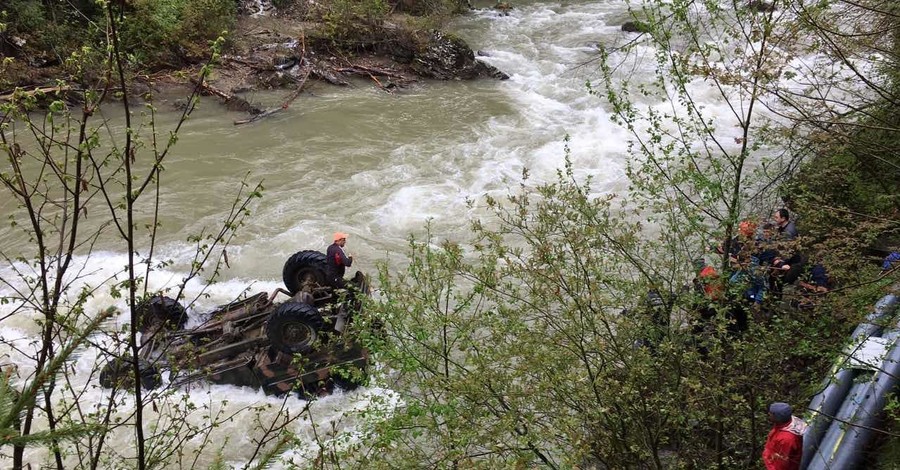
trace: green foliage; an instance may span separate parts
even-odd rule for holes
[[[322,25],[326,39],[340,46],[351,47],[358,44],[371,44],[378,35],[384,20],[389,10],[389,5],[382,0],[335,0],[327,5],[321,15]]]
[[[178,66],[186,62],[196,62],[205,57],[210,42],[226,31],[233,30],[236,20],[236,4],[229,0],[138,0],[126,4],[119,33],[124,52],[130,53],[136,62],[144,67]],[[25,39],[24,56],[53,57],[64,58],[86,46],[103,51],[101,45],[105,39],[106,12],[100,3],[89,1],[78,1],[58,3],[29,0],[13,0],[6,9],[8,16],[9,32]],[[118,20],[120,12],[114,10],[113,17]]]
[[[437,240],[429,231],[422,240],[410,240],[408,267],[400,273],[383,266],[380,271],[381,299],[366,310],[385,324],[385,333],[369,344],[403,405],[388,414],[371,411],[367,439],[341,456],[363,467],[400,468],[414,463],[429,467],[499,468],[545,466],[553,468],[604,466],[611,468],[740,468],[751,466],[767,431],[765,404],[777,399],[802,404],[808,385],[821,379],[809,370],[824,370],[846,334],[847,318],[829,313],[829,301],[812,313],[773,307],[751,321],[747,332],[734,334],[729,313],[740,306],[735,300],[715,305],[716,316],[701,322],[698,307],[709,301],[681,287],[688,273],[668,281],[659,274],[670,269],[664,258],[670,246],[643,238],[634,214],[618,207],[611,198],[592,197],[589,185],[575,181],[570,168],[552,183],[530,187],[526,179],[505,201],[487,199],[492,215],[472,224],[473,237],[464,244]],[[667,292],[661,305],[646,301],[648,290]]]
[[[65,439],[75,439],[84,437],[93,427],[86,423],[73,423],[69,426],[40,432],[32,432],[25,435],[21,434],[22,417],[26,409],[32,407],[41,390],[47,388],[87,336],[96,332],[100,324],[109,318],[115,312],[113,308],[100,313],[86,325],[73,333],[67,344],[63,345],[56,356],[45,368],[41,369],[30,379],[21,392],[14,389],[6,372],[0,372],[0,447],[7,445],[25,446],[46,445]]]
[[[885,438],[883,444],[881,445],[882,451],[872,468],[879,470],[890,470],[900,468],[900,436],[897,432],[900,427],[900,399],[895,395],[890,397],[885,406],[886,418],[883,427],[890,435]]]
[[[157,230],[160,226],[159,195],[163,163],[180,129],[195,108],[197,95],[190,95],[187,109],[167,133],[156,127],[152,105],[149,114],[138,114],[123,101],[122,126],[113,126],[99,111],[109,82],[91,82],[87,77],[112,77],[116,85],[126,79],[120,72],[121,52],[113,42],[95,49],[84,46],[71,54],[66,63],[75,75],[85,77],[85,90],[48,92],[16,90],[9,101],[0,104],[0,147],[5,164],[0,170],[0,187],[13,205],[9,218],[15,235],[23,239],[2,251],[3,320],[14,319],[28,330],[40,332],[27,348],[3,340],[18,369],[4,369],[0,392],[0,446],[16,468],[27,467],[24,446],[40,444],[47,448],[48,459],[94,468],[168,468],[185,457],[184,442],[191,442],[190,458],[219,451],[222,444],[211,440],[209,432],[238,413],[259,414],[260,407],[241,408],[236,414],[192,402],[189,396],[172,390],[157,390],[149,397],[135,380],[129,390],[117,389],[102,393],[106,398],[90,399],[97,386],[97,373],[102,365],[123,356],[140,357],[138,326],[140,300],[148,296],[146,280],[153,270],[168,265],[153,254]],[[208,282],[214,281],[225,262],[225,249],[250,213],[250,203],[260,197],[262,187],[243,180],[218,230],[205,230],[196,237],[197,249],[182,282],[186,284],[203,272]],[[105,249],[125,253],[127,267],[111,267],[108,278],[93,286],[85,277],[85,263],[101,242]],[[90,304],[99,289],[109,289],[109,295],[129,305],[130,321],[120,329],[110,328],[113,308],[99,312]],[[91,335],[91,350],[99,354],[87,381],[68,363]],[[122,453],[107,444],[122,434],[130,452]],[[220,53],[223,40],[213,42],[213,59]],[[199,80],[207,78],[212,59],[203,66]],[[173,288],[173,296],[182,297],[183,284]],[[276,428],[267,421],[264,433]],[[75,96],[79,106],[67,106]],[[111,23],[109,39],[118,23]],[[102,352],[92,348],[102,343]]]
[[[98,23],[103,23],[102,10],[93,2],[84,2],[78,1],[60,4],[53,2],[42,2],[38,0],[13,0],[4,10],[7,14],[8,32],[26,41],[23,45],[12,50],[15,55],[30,62],[51,63],[66,56],[83,45],[93,43],[99,39]]]
[[[236,21],[236,7],[234,2],[226,0],[202,0],[198,1],[176,0],[140,0],[133,3],[133,11],[129,12],[123,26],[123,46],[126,51],[132,53],[139,64],[152,67],[163,65],[175,66],[184,61],[193,62],[204,56],[209,49],[209,43],[225,32],[233,29]]]
[[[236,20],[236,9],[235,2],[228,0],[197,0],[188,2],[184,7],[180,24],[178,34],[187,39],[182,45],[188,49],[188,57],[195,60],[208,55],[209,45],[221,35],[226,35],[235,28]]]
[[[858,256],[874,246],[897,247],[900,242],[900,168],[900,148],[897,144],[900,133],[900,123],[889,123],[886,112],[874,112],[866,121],[873,124],[856,128],[849,136],[843,136],[818,144],[816,153],[802,168],[802,173],[784,188],[796,211],[807,215],[800,221],[804,230],[818,235],[809,241],[812,249],[822,260],[827,260],[838,281],[846,285],[861,283],[878,273],[874,262],[885,254],[879,253],[873,258]]]
[[[471,8],[471,4],[465,0],[398,0],[396,3],[396,10],[402,12],[417,16],[429,16],[444,17],[465,12]]]
[[[11,0],[3,9],[7,12],[7,17],[14,20],[10,22],[10,32],[14,34],[22,34],[40,30],[47,19],[44,14],[44,9],[40,1],[28,0]]]
[[[364,49],[370,50],[374,49],[398,57],[403,57],[411,51],[417,51],[424,36],[433,29],[440,29],[452,16],[470,8],[465,1],[447,0],[401,1],[396,3],[385,0],[337,0],[315,6],[313,16],[319,19],[319,29],[311,34],[312,37],[320,37],[332,45],[353,51]],[[390,25],[385,24],[385,20],[390,13]]]
[[[601,55],[602,84],[591,91],[611,106],[615,121],[632,133],[629,200],[620,207],[614,198],[592,197],[588,183],[577,181],[570,166],[553,183],[531,186],[527,179],[504,202],[487,198],[490,217],[472,223],[472,240],[442,241],[431,233],[410,242],[408,267],[401,273],[381,268],[382,299],[369,308],[387,325],[384,337],[371,345],[402,405],[391,412],[372,410],[365,440],[343,456],[362,467],[393,468],[414,465],[443,468],[459,467],[750,468],[758,466],[759,452],[768,430],[764,409],[770,401],[789,401],[800,409],[840,352],[844,340],[884,285],[870,282],[867,289],[833,292],[810,309],[793,310],[789,292],[783,301],[750,306],[739,300],[746,285],[728,283],[726,298],[713,300],[681,287],[691,279],[688,261],[712,240],[730,240],[740,218],[767,216],[780,194],[776,189],[799,164],[792,154],[770,157],[778,149],[792,146],[797,134],[762,110],[792,59],[810,52],[797,42],[796,23],[780,16],[708,2],[643,2],[640,17],[649,31],[640,40]],[[858,266],[859,248],[871,239],[859,232],[831,240],[846,248],[829,259],[829,266]],[[727,114],[713,114],[695,99],[695,84],[702,79],[728,108]],[[620,71],[635,68],[647,49],[656,51],[655,73],[646,81]],[[799,205],[804,233],[818,233],[813,222],[824,209]],[[850,183],[850,194],[891,199],[891,192]],[[793,248],[825,250],[824,241],[813,235]],[[719,258],[720,282],[725,283],[733,269],[726,259]],[[735,319],[743,313],[750,318],[745,332],[735,327]],[[651,291],[660,292],[661,306],[645,300]],[[872,270],[856,269],[856,279],[873,278]],[[836,276],[846,282],[849,271]]]
[[[852,64],[852,81],[862,85],[847,88],[840,96],[825,95],[817,99],[788,101],[801,112],[795,128],[799,130],[795,152],[808,157],[798,176],[784,190],[799,211],[810,214],[802,221],[822,236],[817,241],[825,253],[839,253],[843,259],[834,268],[846,268],[844,278],[856,282],[862,277],[854,274],[869,271],[847,252],[874,245],[897,246],[900,239],[900,185],[900,120],[896,105],[900,92],[900,64],[893,58],[884,58],[879,51],[898,47],[897,4],[862,1],[850,9],[829,8],[831,2],[823,2],[796,24],[810,39],[812,44],[828,44],[827,52],[837,65]],[[864,18],[856,35],[842,35],[833,26]],[[825,89],[839,86],[846,78],[843,72],[818,75],[827,78]]]

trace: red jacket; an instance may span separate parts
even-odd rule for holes
[[[802,457],[803,443],[802,435],[806,429],[806,423],[801,419],[794,416],[791,421],[785,424],[776,424],[769,433],[762,455],[766,470],[799,470]]]
[[[715,268],[711,266],[706,266],[698,273],[698,278],[703,288],[705,295],[711,300],[720,300],[723,296],[721,281],[718,279],[719,275]]]

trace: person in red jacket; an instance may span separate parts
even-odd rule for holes
[[[807,424],[801,419],[792,415],[792,408],[788,403],[776,402],[769,405],[768,418],[773,425],[766,441],[762,456],[766,470],[799,470],[802,458],[803,442],[802,434],[806,431]]]

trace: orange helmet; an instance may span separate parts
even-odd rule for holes
[[[739,225],[739,233],[747,238],[752,238],[756,231],[757,225],[756,223],[748,219],[740,222]]]

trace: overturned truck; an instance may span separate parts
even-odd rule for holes
[[[307,250],[296,253],[286,261],[283,271],[284,289],[280,288],[271,293],[262,292],[222,306],[203,316],[206,320],[196,327],[184,329],[187,319],[186,310],[176,300],[156,295],[140,305],[138,313],[141,342],[137,361],[142,388],[152,389],[162,385],[161,371],[168,369],[170,385],[181,386],[199,381],[259,388],[268,394],[282,394],[296,390],[306,394],[319,394],[335,386],[351,389],[364,382],[368,358],[366,348],[344,334],[354,316],[360,314],[363,296],[369,293],[368,279],[360,272],[341,290],[326,283],[325,255],[320,252]],[[111,388],[133,386],[134,359],[129,356],[112,357],[100,372],[99,380],[102,387]],[[280,294],[290,298],[280,303],[274,302]]]

